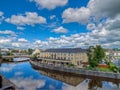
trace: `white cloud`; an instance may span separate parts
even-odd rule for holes
[[[87,26],[87,30],[94,30],[96,27],[94,23],[89,23]]]
[[[18,41],[19,42],[25,43],[29,41],[24,38],[19,38]]]
[[[112,0],[90,0],[87,6],[89,8],[91,12],[91,16],[95,16],[96,18],[100,18],[104,16],[111,17],[111,18],[117,16],[115,15],[119,15],[120,13],[120,8],[119,10],[120,6],[120,0],[114,0],[116,1]]]
[[[82,7],[80,8],[69,8],[64,11],[62,15],[63,21],[64,23],[75,22],[84,23],[88,22],[90,15],[90,10],[88,8]]]
[[[52,32],[59,33],[67,33],[68,31],[68,30],[61,26],[62,27],[59,27],[53,30]]]
[[[15,32],[14,32],[10,30],[3,30],[5,31],[1,30],[0,29],[0,34],[12,35],[16,35]]]
[[[51,20],[57,17],[55,16],[57,15],[54,15],[50,16],[50,18]]]
[[[30,0],[31,2],[35,2],[38,6],[40,8],[46,8],[52,10],[50,9],[55,9],[57,7],[63,6],[67,4],[68,0]]]
[[[20,30],[24,30],[26,28],[18,26],[17,25],[17,29]]]
[[[89,29],[89,32],[85,33],[82,33],[72,34],[69,36],[61,35],[63,36],[57,37],[50,37],[46,40],[45,41],[37,40],[31,43],[30,42],[26,43],[17,42],[13,41],[7,39],[9,38],[1,39],[0,38],[0,43],[9,42],[9,43],[12,42],[13,46],[25,47],[29,47],[28,46],[33,48],[37,47],[44,48],[52,48],[69,47],[83,47],[83,48],[87,47],[91,45],[101,44],[103,47],[108,48],[120,48],[120,11],[119,6],[120,8],[120,0],[115,0],[117,1],[111,0],[90,0],[87,6],[88,7],[73,8],[69,8],[64,11],[62,15],[63,21],[63,22],[67,23],[71,22],[86,23],[87,21],[87,27],[85,28]],[[54,28],[53,32],[60,33],[64,33],[68,31],[69,30],[64,30],[64,28],[63,27],[59,27],[55,29]],[[55,16],[51,16],[52,19]],[[100,19],[104,19],[100,21],[99,21]],[[27,25],[26,23],[25,25]],[[54,24],[53,25],[54,27]]]
[[[0,11],[0,16],[3,16],[3,12]]]
[[[10,44],[12,45],[10,46],[16,47],[20,47],[20,43],[14,42]]]
[[[6,44],[11,42],[11,39],[0,39],[0,44]]]
[[[118,15],[120,15],[120,8],[119,10],[120,6],[120,0],[114,0],[116,1],[112,0],[90,0],[88,3],[87,7],[73,8],[69,8],[64,11],[62,15],[63,21],[63,22],[67,23],[71,22],[75,22],[82,23],[91,21],[91,19],[97,21],[104,17],[111,18],[113,18],[117,16]]]
[[[18,26],[22,26],[29,25],[34,26],[36,24],[45,24],[46,23],[46,19],[44,17],[40,16],[35,12],[26,12],[25,15],[12,15],[11,18],[7,18],[5,21],[9,23],[11,23]]]
[[[1,23],[4,18],[3,14],[4,16],[4,13],[0,11],[0,25]]]

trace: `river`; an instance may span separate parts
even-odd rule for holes
[[[59,73],[48,71],[50,70],[38,70],[33,68],[29,62],[23,62],[19,63],[2,63],[0,67],[0,74],[1,74],[12,82],[20,88],[20,90],[120,90],[120,82],[113,80],[114,82],[108,80],[102,79],[101,79],[94,77],[94,79],[92,79],[86,76],[86,77],[71,76],[71,75]]]

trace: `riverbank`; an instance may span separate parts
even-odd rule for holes
[[[46,69],[58,71],[72,73],[82,75],[94,76],[108,78],[116,79],[120,79],[120,73],[105,72],[97,71],[87,70],[80,68],[76,68],[66,67],[56,66],[45,64],[39,63],[36,61],[29,60],[31,61],[29,61],[32,65],[33,66],[39,68],[46,68]]]

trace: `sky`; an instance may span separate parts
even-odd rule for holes
[[[100,44],[102,47],[107,48],[120,48],[120,0],[0,0],[0,48],[19,48],[23,49],[30,48],[34,48],[38,47],[43,49],[52,48],[86,48],[92,45],[94,46]]]

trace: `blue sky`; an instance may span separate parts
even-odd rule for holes
[[[118,47],[119,49],[119,41],[120,39],[118,34],[120,30],[119,28],[120,18],[120,12],[119,7],[120,1],[118,0],[115,1],[109,0],[104,1],[104,0],[73,0],[7,0],[3,0],[1,1],[0,2],[0,47],[2,48],[7,47],[14,48],[12,47],[19,48],[33,48],[37,47],[42,48],[51,48],[72,47],[80,47],[85,48],[91,45],[101,44],[103,47],[108,48]],[[117,34],[117,39],[116,37]]]

